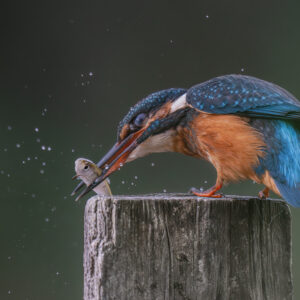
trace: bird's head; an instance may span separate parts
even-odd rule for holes
[[[159,152],[172,151],[172,145],[175,132],[175,128],[185,114],[187,109],[185,96],[186,90],[179,88],[173,88],[152,93],[132,107],[119,124],[117,135],[117,142],[97,164],[99,168],[103,169],[103,173],[79,195],[77,199],[83,196],[99,184],[112,173],[121,167],[127,162],[154,152]],[[81,182],[75,189],[72,194],[73,196],[83,185]]]

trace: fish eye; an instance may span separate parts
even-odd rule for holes
[[[86,170],[90,167],[88,165],[85,165],[84,169]]]
[[[134,125],[138,127],[141,127],[142,126],[144,121],[146,117],[146,114],[145,113],[141,113],[138,115],[137,116],[134,121]]]

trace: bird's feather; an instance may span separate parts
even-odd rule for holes
[[[250,76],[236,75],[227,75],[212,79],[203,83],[196,85],[188,90],[186,98],[188,104],[200,111],[216,114],[235,114],[250,117],[255,117],[273,119],[300,119],[300,103],[291,93],[276,85]]]
[[[118,129],[117,136],[118,134],[118,139],[120,139],[120,134],[122,130],[125,125],[131,122],[134,117],[141,113],[149,113],[152,109],[156,109],[164,104],[168,101],[172,101],[176,99],[186,92],[186,90],[181,88],[173,88],[156,92],[155,92],[149,95],[141,100],[132,107],[131,107],[129,111],[121,121],[119,124]]]
[[[287,202],[293,206],[298,207],[300,207],[300,188],[298,187],[292,187],[287,184],[287,182],[282,182],[275,180],[275,183],[281,195]]]
[[[267,170],[272,177],[280,193],[284,199],[292,205],[300,207],[300,131],[294,126],[292,121],[255,119],[250,122],[252,126],[263,134],[266,145],[266,155],[260,159],[260,163],[255,171],[259,176],[263,175]]]

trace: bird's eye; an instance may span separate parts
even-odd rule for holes
[[[87,165],[83,168],[86,170],[90,167]]]
[[[145,113],[141,113],[138,115],[137,116],[134,121],[134,125],[138,127],[141,127],[142,126],[144,121],[146,117],[146,114]]]

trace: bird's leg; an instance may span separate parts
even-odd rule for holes
[[[199,197],[207,197],[220,198],[223,196],[220,194],[215,194],[217,191],[221,189],[223,184],[221,182],[220,184],[216,183],[214,186],[203,192],[202,193],[199,189],[193,188],[190,189],[190,192]]]
[[[262,191],[260,191],[258,195],[260,199],[267,199],[269,196],[269,188],[265,187]]]

